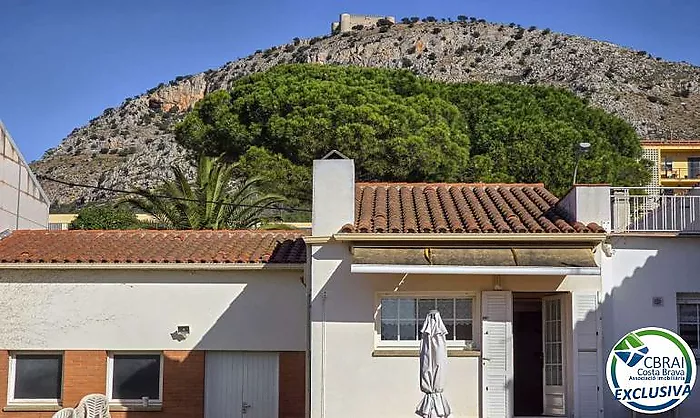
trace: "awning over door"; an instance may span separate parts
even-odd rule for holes
[[[522,275],[599,275],[600,271],[589,248],[407,248],[385,247],[353,247],[352,272],[380,273],[475,274]]]

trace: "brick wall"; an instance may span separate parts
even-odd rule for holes
[[[119,418],[203,418],[205,351],[165,351],[163,370],[163,411],[131,412],[111,411],[111,417]],[[64,355],[63,374],[63,406],[75,407],[82,397],[91,393],[106,393],[107,351],[65,351]],[[305,418],[305,374],[306,364],[304,352],[280,352],[279,357],[279,418]],[[0,407],[7,405],[7,392],[9,360],[7,351],[0,350]],[[54,412],[23,411],[5,412],[0,409],[0,418],[51,418]]]
[[[204,364],[205,352],[201,351],[188,352],[184,351],[164,351],[163,372],[163,411],[135,412],[111,412],[112,418],[203,418],[204,388]],[[107,353],[104,351],[66,351],[64,355],[63,380],[63,405],[74,407],[84,395],[92,393],[106,393]],[[7,351],[0,351],[0,400],[4,407],[7,403],[7,391],[9,359]],[[0,411],[0,418],[51,418],[54,412],[8,412]]]
[[[305,379],[306,361],[304,352],[281,352],[279,355],[279,418],[304,418],[305,414]]]

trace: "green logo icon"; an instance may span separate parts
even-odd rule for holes
[[[629,409],[646,414],[662,413],[674,408],[686,399],[694,386],[697,370],[692,350],[684,340],[672,331],[659,328],[647,327],[631,332],[618,341],[609,354],[606,369],[606,375],[609,386],[615,398]]]

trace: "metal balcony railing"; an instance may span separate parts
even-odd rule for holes
[[[628,188],[611,188],[612,232],[618,233],[641,232],[699,233],[700,233],[700,188],[678,187],[632,187]]]
[[[680,168],[676,168],[672,169],[662,168],[660,171],[660,175],[662,179],[683,180],[694,180],[700,182],[700,170],[694,169]]]

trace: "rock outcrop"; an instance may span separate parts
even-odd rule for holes
[[[700,137],[700,68],[684,63],[668,62],[650,55],[604,42],[539,29],[489,23],[480,20],[470,22],[398,24],[390,28],[371,28],[306,40],[296,39],[291,43],[255,53],[248,57],[193,76],[181,77],[155,88],[140,96],[128,99],[116,109],[108,109],[84,126],[76,129],[55,148],[49,151],[32,166],[37,173],[69,181],[118,189],[152,186],[169,174],[169,165],[186,161],[186,152],[175,143],[172,128],[196,102],[209,92],[227,88],[238,78],[283,63],[314,63],[409,69],[420,75],[447,82],[479,81],[553,85],[571,90],[591,103],[627,120],[643,138],[696,139]],[[86,202],[110,199],[114,194],[94,189],[74,188],[44,181],[45,190],[56,203]]]

